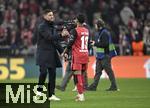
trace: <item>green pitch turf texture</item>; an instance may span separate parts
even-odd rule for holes
[[[73,87],[74,89],[73,81],[71,80],[67,87],[65,92],[62,92],[58,90],[56,90],[56,95],[61,98],[61,101],[57,102],[51,102],[51,108],[150,108],[150,79],[117,79],[117,81],[120,91],[118,92],[106,92],[105,89],[109,87],[109,80],[105,79],[101,79],[97,91],[89,91],[85,92],[85,96],[86,100],[85,102],[75,102],[75,100],[74,99],[77,93],[76,92],[72,92]],[[23,82],[28,83],[32,83],[37,82],[37,79],[26,79],[19,81],[1,80],[0,82],[3,83],[14,83],[19,82],[19,83]],[[62,79],[57,79],[57,84],[60,84],[61,80]],[[93,80],[89,80],[89,83],[93,82],[91,81]]]

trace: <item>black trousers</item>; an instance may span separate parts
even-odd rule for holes
[[[71,69],[71,62],[69,61],[66,68],[65,76],[64,76],[60,86],[65,89],[67,85],[73,74],[73,71]]]
[[[38,85],[44,85],[45,83],[46,77],[48,72],[48,94],[50,98],[54,93],[55,95],[55,89],[56,75],[56,68],[49,68],[45,66],[40,66],[40,73]],[[38,91],[42,91],[42,89],[40,90],[39,88]]]
[[[90,86],[94,88],[97,88],[100,78],[102,74],[102,70],[104,69],[108,76],[111,83],[110,88],[117,88],[115,77],[114,73],[111,66],[111,58],[107,55],[101,60],[97,59],[96,62],[96,72],[94,77],[94,81]]]

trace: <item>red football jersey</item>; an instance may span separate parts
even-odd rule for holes
[[[77,35],[76,39],[73,45],[72,46],[72,58],[74,63],[82,63],[80,64],[88,63],[88,44],[89,32],[87,28],[83,27],[77,27],[76,29]]]

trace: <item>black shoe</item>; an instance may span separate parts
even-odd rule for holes
[[[65,89],[59,85],[56,85],[56,89],[60,90],[61,91],[65,91]]]
[[[120,91],[120,89],[114,88],[110,88],[106,89],[106,91]]]
[[[96,89],[97,88],[93,87],[90,86],[85,89],[88,91],[96,91]]]

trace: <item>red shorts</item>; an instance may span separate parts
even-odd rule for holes
[[[81,71],[86,71],[88,66],[89,65],[85,64],[74,63],[73,62],[72,67],[73,72],[74,70]]]

